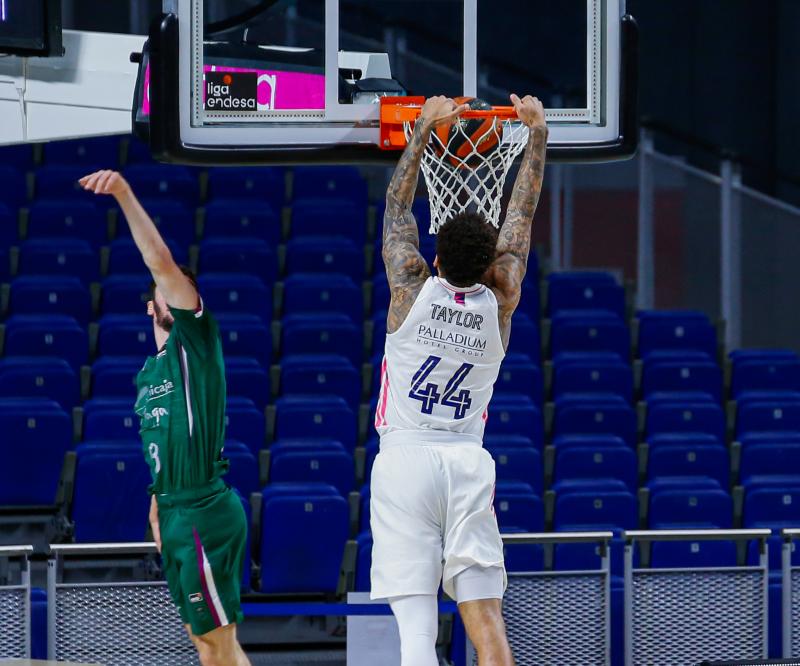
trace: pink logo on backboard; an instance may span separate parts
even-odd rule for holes
[[[254,72],[258,74],[258,91],[257,95],[258,111],[302,109],[325,109],[325,75],[286,71],[266,70],[206,65],[204,71]],[[145,68],[142,110],[144,116],[149,116],[151,112],[150,93],[150,63]]]
[[[265,111],[287,109],[324,109],[325,94],[324,75],[272,70],[206,65],[203,71],[234,72],[254,72],[258,74],[258,93],[257,102],[259,111]]]

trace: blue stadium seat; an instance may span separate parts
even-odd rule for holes
[[[80,401],[80,384],[78,376],[71,366],[63,359],[6,356],[0,359],[0,397],[30,397],[47,398],[60,404],[64,410],[71,410]]]
[[[267,372],[257,359],[246,357],[231,357],[225,359],[225,370],[228,395],[247,398],[251,400],[257,407],[262,408],[266,405],[271,396],[271,387],[270,378]]]
[[[661,392],[680,392],[689,390],[705,392],[716,402],[721,401],[722,393],[722,373],[720,367],[713,361],[650,360],[655,354],[651,354],[644,364],[642,383],[642,390],[646,400],[652,393]]]
[[[4,246],[0,243],[0,281],[4,282],[8,280],[10,275],[10,263],[8,246]]]
[[[27,180],[24,172],[20,169],[2,164],[0,164],[0,203],[4,204],[13,210],[25,205],[28,199],[28,191]]]
[[[89,290],[78,278],[70,276],[37,276],[18,277],[11,283],[9,310],[11,314],[35,315],[64,315],[71,316],[82,325],[87,325],[91,317],[92,299]]]
[[[141,203],[159,230],[162,237],[170,239],[183,248],[196,242],[196,225],[194,211],[181,201],[166,199],[146,199],[142,198]],[[131,238],[130,228],[124,219],[120,218],[117,223],[117,238]]]
[[[298,238],[304,236],[315,236],[333,233],[353,240],[359,247],[364,245],[366,237],[366,202],[362,205],[350,199],[313,199],[297,200],[292,207],[291,230],[291,238]]]
[[[209,199],[213,200],[230,199],[251,200],[258,201],[261,206],[266,202],[277,209],[283,205],[285,196],[285,177],[283,169],[272,167],[221,167],[209,169],[208,179]]]
[[[629,403],[633,397],[633,374],[630,366],[613,353],[589,353],[573,352],[560,354],[554,361],[553,394],[556,399],[563,394],[576,392],[587,393],[599,392],[616,394]]]
[[[196,207],[199,201],[199,187],[198,180],[194,172],[187,168],[173,165],[151,164],[130,165],[123,173],[133,189],[141,199],[166,198],[175,201],[179,201],[190,207]]]
[[[283,311],[284,315],[313,312],[338,312],[346,314],[354,323],[361,324],[364,314],[362,289],[346,276],[312,273],[291,275],[284,282],[284,296]]]
[[[371,578],[370,573],[371,567],[373,542],[371,533],[367,530],[358,534],[356,538],[357,546],[357,554],[355,574],[355,591],[360,592],[368,592],[371,588]]]
[[[96,398],[86,401],[83,406],[84,414],[82,441],[89,442],[99,440],[106,440],[127,441],[138,444],[141,440],[139,436],[140,420],[133,410],[133,398]]]
[[[158,350],[153,336],[153,324],[150,318],[140,315],[105,315],[99,321],[98,354],[115,356],[130,355],[140,355],[143,363],[146,357],[155,355]]]
[[[92,202],[68,200],[47,200],[35,202],[30,209],[27,230],[27,238],[33,239],[40,238],[76,238],[89,242],[95,249],[108,243],[108,228],[106,211],[97,207]]]
[[[648,521],[651,529],[702,528],[728,529],[733,525],[733,503],[730,495],[722,489],[676,489],[652,492],[649,500]]]
[[[552,444],[557,450],[575,447],[600,447],[604,448],[613,447],[629,447],[625,440],[617,435],[603,434],[564,434],[553,438]]]
[[[40,398],[0,398],[0,430],[3,434],[3,441],[7,443],[6,464],[0,466],[0,505],[53,505],[65,454],[72,446],[72,428],[70,416],[55,402]]]
[[[497,481],[519,481],[530,484],[537,495],[541,496],[544,488],[541,456],[538,450],[531,446],[525,447],[517,445],[513,440],[524,439],[508,437],[512,442],[485,443],[484,447],[492,456],[495,462],[496,477]]]
[[[202,273],[248,273],[259,278],[269,285],[277,278],[277,261],[273,251],[264,240],[250,237],[236,237],[232,238],[214,238],[203,241],[200,246],[199,268]]]
[[[796,356],[790,359],[778,358],[768,358],[738,361],[734,363],[731,387],[731,394],[734,399],[738,398],[743,392],[768,390],[773,391],[800,391],[800,360]]]
[[[733,567],[737,565],[737,558],[736,543],[729,541],[667,541],[663,542],[654,542],[651,547],[651,555],[650,566],[654,568],[680,568]]]
[[[619,436],[632,447],[637,444],[637,424],[636,413],[630,405],[614,394],[568,394],[560,398],[556,403],[555,416],[553,424],[553,436],[576,434],[609,434]]]
[[[228,396],[226,407],[226,436],[234,440],[243,442],[255,456],[264,445],[266,437],[266,425],[264,413],[255,404],[252,400],[237,396]]]
[[[270,483],[325,483],[335,487],[342,496],[346,496],[354,488],[354,464],[352,455],[346,451],[342,443],[332,440],[303,439],[299,440],[279,440],[270,445]]]
[[[788,349],[774,349],[745,348],[732,350],[728,355],[734,367],[740,362],[751,361],[780,360],[794,360],[798,358],[798,354],[794,350]]]
[[[347,501],[333,487],[322,484],[275,484],[266,487],[262,493],[262,508],[260,541],[261,591],[269,593],[336,592],[344,547],[349,528],[349,510]]]
[[[728,490],[722,488],[719,482],[711,477],[699,476],[674,476],[670,477],[658,477],[648,480],[645,486],[653,493],[670,490],[680,490],[686,492],[698,490]]]
[[[737,410],[736,427],[737,436],[752,431],[800,431],[800,401],[792,399],[783,400],[774,398],[762,401],[758,400],[750,402],[739,402]]]
[[[763,487],[749,489],[745,495],[743,519],[745,527],[778,529],[783,528],[796,528],[800,522],[800,486],[795,485],[790,487]]]
[[[530,544],[504,544],[503,548],[504,556],[504,566],[508,572],[534,572],[541,571],[544,567],[544,553],[542,545]],[[530,531],[520,528],[507,526],[502,529],[501,534],[525,533]]]
[[[0,164],[9,165],[13,164],[17,168],[23,170],[28,170],[34,166],[34,159],[33,144],[29,143],[22,143],[20,144],[11,144],[0,147]]]
[[[246,497],[259,490],[259,469],[256,457],[246,444],[232,439],[226,439],[223,452],[223,458],[229,461],[229,469],[224,478],[226,483],[237,490],[242,496]]]
[[[539,365],[541,357],[541,339],[538,325],[535,320],[523,312],[517,311],[512,317],[511,330],[507,353],[520,353],[528,356],[534,364]]]
[[[129,141],[127,149],[127,164],[153,164],[154,162],[150,148],[148,144],[133,136],[132,136]]]
[[[149,297],[149,283],[145,274],[141,273],[134,274],[123,274],[111,275],[103,280],[101,294],[101,314],[124,314],[128,315],[137,314],[143,317],[146,315],[146,304]]]
[[[724,414],[720,406],[714,403],[684,402],[648,404],[646,424],[646,430],[648,438],[653,435],[664,433],[696,432],[709,434],[714,436],[721,442],[725,442],[725,419]]]
[[[109,275],[121,274],[140,275],[146,289],[152,280],[144,263],[140,252],[131,238],[120,238],[111,242],[109,248],[109,260],[108,271]],[[180,264],[186,264],[188,260],[188,248],[177,244],[167,237],[165,241],[175,261]]]
[[[284,355],[319,353],[326,354],[337,354],[346,357],[357,368],[363,357],[363,327],[356,324],[345,314],[329,313],[327,314],[299,314],[289,315],[282,320],[281,335],[281,350]]]
[[[364,273],[364,251],[349,239],[336,236],[306,236],[298,238],[293,238],[286,244],[286,270],[287,274],[310,272],[331,272],[347,275],[357,281],[363,279]]]
[[[341,396],[289,395],[278,398],[276,403],[275,439],[328,438],[341,442],[347,451],[353,452],[357,438],[357,415]]]
[[[635,529],[638,523],[637,500],[632,493],[623,491],[597,492],[583,489],[576,492],[557,493],[554,517],[554,530],[575,531],[576,526],[592,526],[598,529]]]
[[[229,313],[236,313],[257,315],[266,323],[271,322],[273,309],[272,294],[272,289],[266,286],[262,280],[252,275],[245,273],[204,273],[198,277],[198,286],[204,302],[211,311],[218,315]]]
[[[116,397],[129,399],[132,406],[136,398],[136,385],[135,380],[144,363],[144,358],[140,356],[106,356],[94,362],[92,366],[92,397]]]
[[[771,476],[781,476],[789,473],[800,474],[800,440],[793,443],[782,442],[778,443],[764,443],[754,444],[742,447],[740,466],[740,474],[741,484],[746,487],[750,486],[755,479]]]
[[[32,239],[22,243],[20,247],[20,260],[18,274],[23,275],[39,274],[44,275],[69,275],[77,277],[87,284],[97,279],[99,275],[99,259],[87,241],[75,239]]]
[[[581,481],[594,485],[603,479],[620,479],[630,491],[635,491],[637,486],[637,460],[635,451],[629,447],[611,446],[607,447],[597,446],[573,446],[557,448],[554,472],[554,489],[559,492],[559,482],[570,481]]]
[[[614,352],[623,360],[630,359],[630,331],[622,320],[607,311],[589,310],[568,310],[556,314],[552,320],[550,348],[553,358],[563,352]]]
[[[74,369],[87,362],[89,347],[87,332],[73,318],[61,315],[16,315],[9,318],[6,323],[4,354],[8,356],[41,356],[48,357],[55,356],[65,359]]]
[[[717,480],[723,488],[727,487],[730,481],[730,463],[727,448],[718,443],[713,444],[703,443],[675,443],[665,444],[663,438],[667,435],[661,435],[653,438],[659,445],[650,447],[648,458],[648,474],[650,478],[662,476],[705,476]]]
[[[295,203],[305,199],[316,198],[323,199],[350,200],[366,207],[367,201],[367,182],[356,168],[347,166],[313,166],[311,167],[298,167],[294,169],[293,180],[293,196]]]
[[[11,208],[0,202],[0,246],[6,247],[17,244],[19,238],[18,219],[18,215],[16,210],[12,211]]]
[[[717,345],[717,337],[716,330],[704,314],[691,311],[653,311],[639,313],[639,328],[638,353],[641,358],[645,358],[651,351],[672,349],[701,351],[707,354],[711,360],[716,359]]]
[[[116,168],[120,161],[120,136],[105,136],[103,137],[91,137],[65,141],[55,141],[44,144],[44,163],[49,164],[73,165],[82,164],[91,165],[102,164],[109,168]]]
[[[204,238],[231,237],[254,237],[266,241],[270,247],[277,247],[282,239],[282,227],[279,215],[272,207],[262,202],[248,199],[225,199],[214,200],[205,206]]]
[[[311,354],[284,356],[281,365],[281,393],[285,395],[290,394],[330,394],[340,396],[346,400],[351,407],[356,408],[360,402],[362,390],[362,380],[360,372],[344,357],[336,355]]]
[[[625,315],[625,293],[624,288],[617,284],[611,275],[602,273],[580,272],[572,273],[553,273],[548,276],[548,316],[552,316],[559,311],[568,310],[607,310],[624,319]]]
[[[139,449],[129,446],[114,448],[102,445],[82,444],[77,447],[78,457],[72,506],[72,518],[75,524],[75,538],[78,543],[109,542],[139,542],[143,540],[148,526],[149,499],[146,491],[151,479],[149,470]]]
[[[226,359],[235,356],[245,356],[255,358],[266,368],[272,360],[272,338],[271,327],[258,316],[249,314],[234,314],[226,313],[217,315],[220,331],[223,350]]]
[[[544,528],[544,517],[543,504],[531,485],[526,483],[515,481],[497,481],[494,500],[494,508],[501,531],[507,527],[521,529],[531,532],[541,532]]]
[[[78,182],[81,178],[103,167],[102,166],[92,165],[47,165],[38,168],[36,172],[36,183],[35,192],[37,200],[48,199],[56,199],[60,200],[67,199],[89,202],[106,209],[116,207],[116,203],[113,197],[101,196],[85,191]]]
[[[485,431],[487,435],[522,435],[529,438],[535,442],[539,449],[544,438],[542,415],[540,411],[529,398],[523,396],[499,395],[494,397],[488,409],[488,414]]]
[[[518,393],[528,397],[536,404],[541,404],[543,399],[543,383],[541,371],[526,354],[513,353],[507,353],[501,365],[498,377],[494,387],[495,393]]]

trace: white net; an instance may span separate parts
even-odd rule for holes
[[[434,131],[422,157],[422,169],[429,194],[431,218],[430,234],[436,234],[442,224],[455,215],[468,210],[482,213],[493,226],[499,229],[504,184],[511,165],[526,146],[528,128],[517,119],[505,119],[490,123],[488,129],[482,133],[469,135],[470,124],[467,119],[461,118],[454,123],[453,128],[448,134],[446,142]],[[413,122],[405,122],[404,127],[406,139],[410,139],[413,128]]]

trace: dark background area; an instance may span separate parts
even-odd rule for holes
[[[665,150],[687,155],[692,162],[716,170],[718,149],[730,151],[744,164],[744,182],[770,194],[800,203],[800,65],[800,2],[796,0],[628,0],[628,11],[636,17],[641,28],[640,99],[642,117],[664,129],[657,142]],[[145,32],[151,18],[160,12],[161,0],[120,0],[104,4],[100,12],[96,0],[64,0],[64,18],[66,28],[120,32]],[[507,0],[498,13],[496,1],[480,0],[479,9],[497,45],[493,58],[507,63],[509,70],[520,70],[521,50],[500,48],[508,39],[497,26],[502,20],[514,19],[513,31],[524,31],[524,26],[557,25],[563,4],[549,1]],[[450,0],[419,1],[395,2],[397,14],[412,31],[415,23],[428,33],[442,24],[454,3]],[[255,0],[208,0],[209,19],[217,20],[257,4]],[[297,1],[298,14],[319,19],[321,2]],[[412,34],[408,39],[415,49],[424,48]],[[370,25],[369,21],[351,17],[348,23]],[[564,64],[564,80],[569,80],[571,63]],[[382,35],[380,26],[371,26],[376,39]],[[282,0],[280,5],[291,5],[290,0]]]

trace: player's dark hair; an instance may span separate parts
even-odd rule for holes
[[[181,271],[189,280],[194,287],[199,292],[196,274],[188,267],[184,265],[178,265]],[[155,294],[156,284],[155,280],[150,283],[148,294],[148,300],[154,300]]]
[[[444,278],[456,287],[468,287],[480,282],[484,274],[494,260],[498,234],[496,229],[486,221],[485,217],[478,213],[465,211],[454,216],[445,222],[440,228],[437,236],[436,247],[440,270]]]

